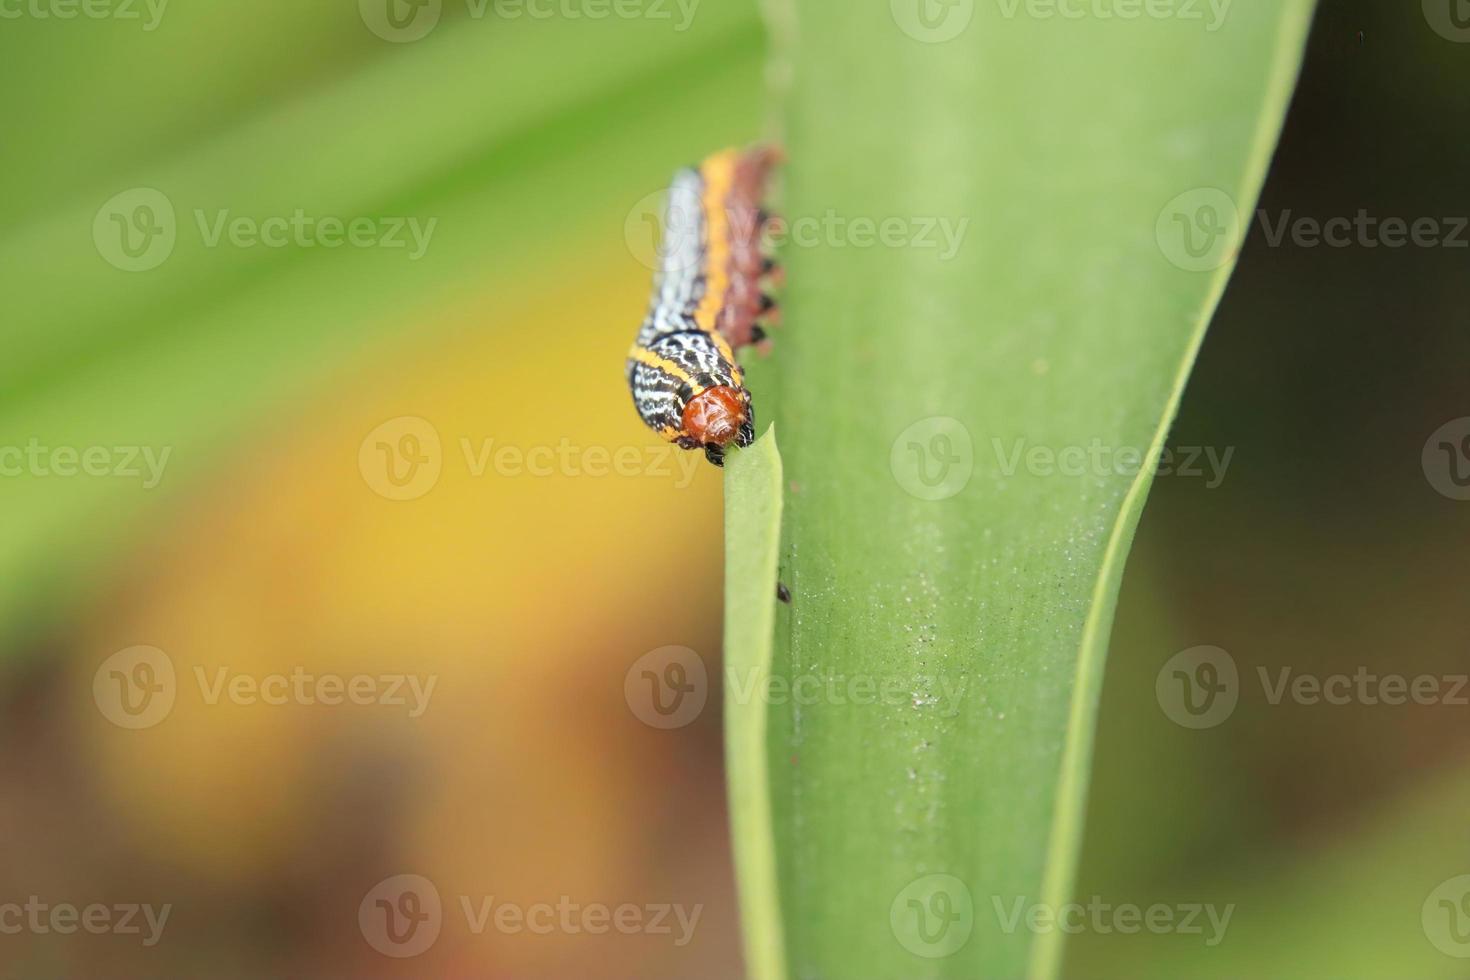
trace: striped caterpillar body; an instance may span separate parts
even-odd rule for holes
[[[627,375],[636,408],[646,425],[683,449],[704,449],[708,460],[721,466],[726,446],[748,446],[754,439],[754,413],[734,350],[765,338],[758,321],[774,311],[774,302],[760,290],[760,279],[773,269],[761,251],[761,232],[768,217],[760,208],[767,180],[780,155],[773,148],[763,147],[745,151],[729,150],[713,155],[697,167],[677,172],[669,193],[660,258],[650,310],[628,356]]]

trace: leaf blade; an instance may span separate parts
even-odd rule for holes
[[[809,0],[773,5],[791,81],[783,130],[789,133],[787,323],[771,362],[749,370],[758,404],[775,406],[790,489],[785,510],[781,570],[799,610],[777,631],[775,670],[784,690],[810,677],[821,698],[793,701],[771,715],[772,756],[794,761],[772,771],[789,972],[801,976],[1052,976],[1060,964],[1060,945],[1012,911],[1065,901],[1071,884],[1105,639],[1124,557],[1150,480],[1140,460],[1157,452],[1239,238],[1239,220],[1205,269],[1164,238],[1179,192],[1235,187],[1239,206],[1254,199],[1300,52],[1311,4],[1236,12],[1219,34],[1191,36],[1185,22],[1061,22],[977,7],[969,30],[930,45],[899,26],[899,3],[876,12]],[[1130,466],[1058,473],[1058,458],[1093,445],[1137,456]],[[892,246],[855,243],[859,219],[875,228],[896,217],[910,238]],[[921,915],[960,909],[964,936],[929,941]],[[968,470],[964,482],[944,488],[947,462]],[[919,243],[920,225],[942,232],[936,248]],[[857,702],[857,686],[886,693]]]
[[[770,793],[766,693],[771,674],[772,648],[776,614],[774,598],[779,549],[782,496],[782,468],[774,427],[747,449],[729,454],[725,479],[726,540],[725,713],[727,772],[732,831],[748,975],[759,980],[782,980],[786,977]]]

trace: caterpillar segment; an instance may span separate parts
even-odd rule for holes
[[[709,461],[721,466],[726,447],[749,445],[754,439],[754,411],[735,352],[744,345],[768,345],[765,327],[775,324],[778,311],[774,300],[761,289],[761,281],[780,272],[762,248],[762,233],[772,219],[760,206],[769,176],[780,157],[774,148],[762,147],[746,151],[726,150],[676,174],[669,192],[660,257],[650,309],[628,356],[627,375],[635,406],[646,425],[683,449],[703,449]]]

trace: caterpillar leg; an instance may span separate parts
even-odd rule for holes
[[[764,280],[771,288],[779,289],[785,285],[786,277],[785,268],[779,264],[773,256],[766,256],[763,261],[762,269]]]
[[[774,347],[769,337],[767,328],[779,327],[782,322],[782,312],[777,302],[769,294],[762,294],[760,306],[753,325],[750,330],[751,342],[762,357],[768,357]]]

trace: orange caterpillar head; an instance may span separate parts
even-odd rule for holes
[[[682,419],[684,431],[703,445],[713,444],[724,447],[736,438],[747,414],[744,400],[736,389],[726,386],[719,386],[708,389],[688,402],[683,412]]]
[[[708,458],[718,466],[722,463],[724,449],[733,443],[743,447],[753,442],[754,428],[749,394],[744,389],[724,385],[709,388],[693,398],[685,405],[682,415],[682,441],[692,446],[704,446]]]

